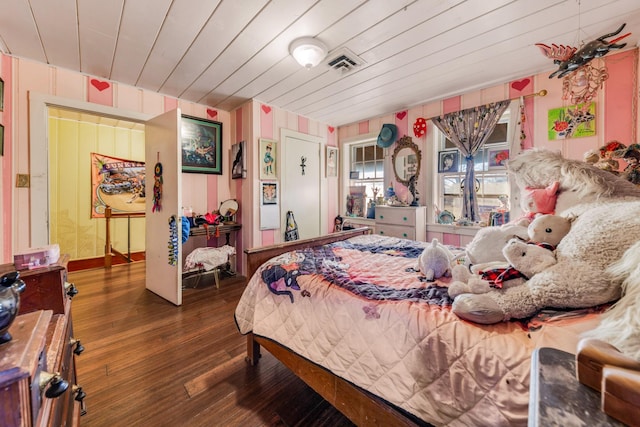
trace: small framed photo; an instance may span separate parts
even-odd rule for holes
[[[246,164],[246,158],[245,154],[246,150],[246,141],[241,141],[237,143],[232,145],[231,150],[231,167],[232,179],[246,178],[247,171]]]
[[[278,205],[278,186],[277,182],[261,182],[261,195],[262,193],[261,202],[262,205]]]
[[[350,171],[350,178],[351,180],[355,180],[359,179],[360,175],[359,171]]]
[[[260,151],[259,156],[260,168],[260,179],[277,179],[277,166],[276,162],[277,156],[277,143],[278,142],[266,139],[260,139],[259,145]]]
[[[488,149],[488,169],[502,169],[506,168],[506,162],[509,158],[509,149]]]
[[[181,120],[181,130],[182,166],[182,172],[193,173],[222,174],[222,123],[190,116],[182,115]]]
[[[3,111],[4,109],[4,81],[1,77],[0,79],[0,111]]]
[[[326,146],[326,177],[337,177],[338,159],[338,148]]]
[[[455,151],[449,150],[451,151],[440,151],[438,158],[439,159],[438,166],[438,173],[454,172],[458,172],[459,164],[459,153],[456,149]]]

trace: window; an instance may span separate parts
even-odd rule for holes
[[[505,205],[510,197],[510,185],[507,172],[502,160],[509,157],[509,125],[510,111],[507,109],[491,135],[474,156],[475,186],[477,192],[478,208],[481,220],[488,220],[489,212]],[[465,184],[466,160],[453,143],[440,132],[436,128],[438,153],[436,158],[439,163],[434,170],[438,170],[437,189],[436,193],[438,197],[437,206],[442,210],[449,210],[458,220],[462,215],[462,206],[463,202],[462,193]],[[445,158],[452,159],[457,159],[451,171],[444,171],[449,166],[443,162]]]
[[[376,144],[376,140],[351,144],[349,147],[349,194],[360,194],[364,193],[365,197],[364,203],[364,207],[368,206],[369,202],[373,200],[374,196],[382,196],[384,189],[384,149],[380,147]],[[357,216],[366,216],[366,209],[356,209],[353,214]]]

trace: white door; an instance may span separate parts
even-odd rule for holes
[[[179,108],[163,114],[150,120],[145,123],[145,155],[146,229],[146,288],[176,305],[182,305],[182,275],[181,228],[179,208],[182,204],[181,191],[182,187],[181,176],[180,112]],[[160,210],[154,210],[154,193],[156,164],[161,164],[162,173],[161,196]],[[170,220],[175,217],[175,237],[171,234]],[[170,252],[175,247],[177,251],[175,262],[170,261]]]
[[[286,225],[286,211],[292,211],[298,226],[300,239],[316,237],[321,235],[322,204],[322,187],[321,146],[318,141],[309,140],[302,135],[287,135],[283,137],[282,158],[282,181],[281,196],[282,204],[281,219],[283,236]]]

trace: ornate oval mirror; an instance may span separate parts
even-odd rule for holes
[[[414,175],[416,180],[418,179],[421,165],[421,152],[418,147],[409,136],[404,136],[398,140],[392,156],[392,163],[396,179],[400,183],[408,187],[410,178]]]

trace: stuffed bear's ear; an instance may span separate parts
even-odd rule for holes
[[[569,221],[570,225],[571,224],[578,218],[578,216],[574,214],[570,214],[564,218]]]
[[[546,193],[550,196],[551,196],[555,195],[558,191],[559,187],[559,182],[557,181],[555,181],[547,187],[546,188]]]

